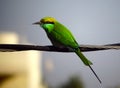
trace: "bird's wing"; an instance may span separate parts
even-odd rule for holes
[[[56,23],[55,26],[54,30],[50,33],[50,37],[52,38],[52,41],[57,42],[65,46],[68,46],[72,48],[78,48],[78,44],[70,31],[63,25],[59,23]]]

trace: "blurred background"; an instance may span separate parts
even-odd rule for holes
[[[51,44],[46,35],[43,29],[36,25],[32,25],[33,22],[39,21],[42,17],[46,16],[50,16],[54,17],[59,21],[68,27],[75,37],[79,44],[84,44],[99,45],[116,43],[120,43],[120,0],[62,0],[6,0],[0,0],[0,43],[15,44],[24,44],[45,45],[49,45]],[[0,88],[15,88],[19,86],[19,88],[95,88],[99,88],[100,86],[98,81],[88,67],[84,66],[81,60],[73,53],[64,53],[48,52],[28,51],[23,52],[0,53]],[[120,58],[120,50],[104,50],[106,51],[86,52],[84,53],[86,57],[90,59],[94,63],[93,68],[101,79],[103,83],[103,88],[119,88],[120,82],[120,70],[119,66]],[[73,83],[71,87],[68,85]],[[72,86],[77,85],[78,87]]]

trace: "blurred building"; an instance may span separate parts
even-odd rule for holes
[[[41,52],[37,51],[36,51],[30,50],[32,51],[27,51],[11,52],[0,52],[0,88],[47,88],[43,85],[42,80],[42,70],[41,66],[42,60]],[[0,33],[0,44],[18,44],[19,42],[19,36],[15,33],[6,32],[4,33]]]

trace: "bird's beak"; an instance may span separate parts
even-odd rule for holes
[[[34,22],[36,23],[33,23],[33,25],[35,24],[39,25],[38,24],[40,25],[42,23],[38,22]]]

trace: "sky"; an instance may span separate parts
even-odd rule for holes
[[[75,37],[78,43],[81,44],[101,45],[106,44],[119,43],[120,41],[120,0],[0,0],[0,32],[8,31],[9,32],[13,32],[17,33],[20,37],[21,41],[20,43],[24,44],[26,42],[22,42],[22,38],[27,40],[31,43],[37,45],[49,45],[51,44],[46,35],[43,29],[38,26],[31,24],[33,23],[40,20],[42,17],[49,16],[55,17],[56,19],[67,27],[68,27]],[[61,83],[67,79],[71,75],[77,74],[81,77],[86,85],[86,88],[96,88],[100,87],[98,82],[88,67],[84,66],[81,60],[73,53],[61,53],[47,52],[43,52],[43,61],[47,59],[51,59],[53,61],[54,65],[54,70],[51,72],[44,71],[44,75],[46,76],[46,79],[50,84],[55,85]],[[99,76],[103,82],[103,86],[107,87],[108,86],[113,86],[119,84],[120,84],[120,70],[119,66],[120,58],[119,60],[120,54],[120,50],[108,50],[104,51],[90,52],[86,52],[83,54],[95,64],[92,66]]]

